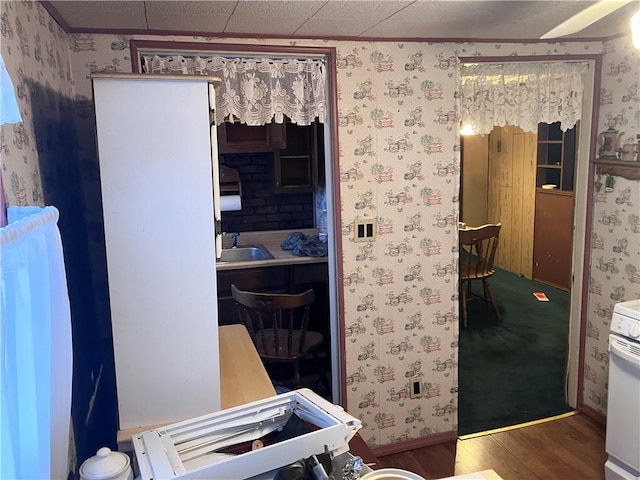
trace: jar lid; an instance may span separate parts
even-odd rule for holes
[[[103,447],[98,450],[96,455],[86,460],[82,465],[80,469],[80,475],[82,479],[93,480],[107,480],[117,476],[126,470],[129,466],[130,462],[129,458],[126,454],[119,452],[113,452],[107,447]]]

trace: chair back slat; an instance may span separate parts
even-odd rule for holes
[[[488,279],[494,274],[494,264],[500,233],[501,223],[484,225],[476,228],[467,228],[459,230],[459,248],[460,252],[459,273],[460,296],[463,326],[467,327],[467,301],[471,298],[482,298],[491,304],[498,319],[500,318],[499,310],[491,292]],[[483,288],[483,296],[473,295],[471,284],[475,281],[481,281]]]
[[[310,307],[315,297],[314,291],[310,289],[300,294],[282,294],[247,292],[239,290],[236,286],[232,285],[232,295],[235,300],[239,317],[254,340],[261,356],[268,358],[295,358],[308,354],[304,350],[308,328]]]
[[[498,245],[501,224],[487,224],[480,227],[460,230],[459,235],[459,241],[461,254],[460,275],[462,279],[469,278],[480,278],[488,276],[492,274]]]

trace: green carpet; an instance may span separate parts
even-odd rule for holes
[[[459,352],[459,436],[526,422],[564,413],[573,410],[565,403],[564,390],[565,365],[567,354],[569,298],[567,293],[541,283],[528,280],[512,273],[498,269],[490,281],[491,289],[501,314],[501,319],[497,320],[490,305],[481,300],[474,300],[468,303],[468,328],[460,327]],[[540,302],[533,296],[532,292],[545,292],[550,302]],[[473,291],[481,294],[481,283],[475,282]]]

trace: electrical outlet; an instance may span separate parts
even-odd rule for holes
[[[409,384],[410,392],[410,398],[414,399],[422,397],[423,393],[422,383],[420,378],[418,377],[414,377],[410,379],[410,386]]]
[[[377,225],[375,219],[369,218],[359,219],[355,220],[354,225],[354,237],[355,242],[366,242],[375,241]]]

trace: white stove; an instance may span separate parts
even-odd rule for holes
[[[640,342],[640,299],[619,303],[615,305],[610,330],[611,332],[626,338]]]
[[[605,479],[610,480],[640,480],[640,299],[616,304],[611,322],[609,341],[609,373],[607,419],[606,446],[608,457],[605,467]]]

